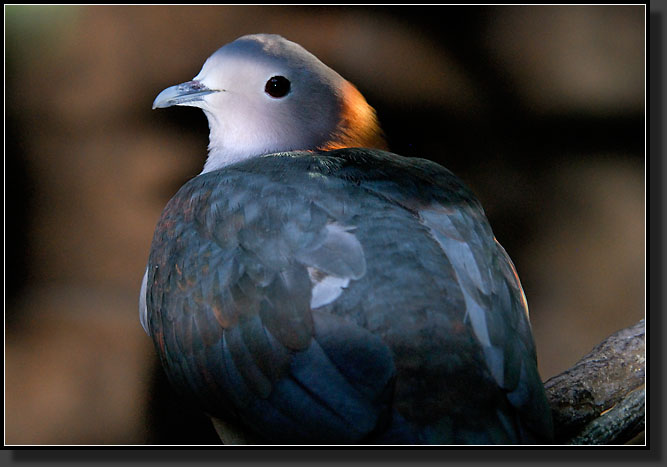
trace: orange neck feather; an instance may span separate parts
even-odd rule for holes
[[[348,147],[363,147],[387,150],[387,145],[377,119],[375,111],[367,102],[361,93],[351,83],[347,82],[343,89],[343,104],[341,121],[338,126],[339,130],[333,136],[332,140],[317,149],[330,150]]]

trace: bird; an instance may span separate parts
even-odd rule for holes
[[[208,152],[202,172],[186,182],[168,202],[155,228],[140,294],[140,319],[174,391],[209,416],[223,444],[308,445],[458,445],[549,444],[554,436],[551,414],[539,373],[526,298],[513,263],[494,235],[479,200],[459,177],[426,157],[404,157],[389,151],[376,112],[354,85],[298,44],[276,34],[248,34],[214,51],[193,80],[164,89],[155,99],[152,107],[191,106],[204,110],[210,129]]]

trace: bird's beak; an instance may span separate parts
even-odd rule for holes
[[[203,101],[203,96],[220,91],[210,89],[197,80],[193,80],[170,87],[162,91],[155,99],[152,106],[153,109],[169,107],[175,105],[180,105],[200,107],[199,103]]]

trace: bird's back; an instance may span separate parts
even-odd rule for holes
[[[523,294],[512,263],[495,239],[478,202],[460,180],[439,165],[420,159],[408,159],[377,150],[345,149],[336,151],[287,153],[251,159],[193,178],[170,201],[157,225],[147,271],[147,324],[169,378],[176,387],[211,415],[241,426],[266,444],[345,443],[501,444],[547,442],[551,431],[550,413],[536,366],[536,358]]]

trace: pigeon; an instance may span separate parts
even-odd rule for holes
[[[301,46],[276,34],[251,34],[226,44],[209,57],[195,79],[166,89],[157,96],[152,107],[189,106],[201,108],[209,121],[210,139],[204,170],[185,184],[166,205],[154,233],[139,300],[141,324],[152,341],[168,379],[178,395],[210,416],[223,444],[294,445],[466,445],[549,444],[553,438],[553,421],[538,370],[526,299],[512,261],[494,235],[480,203],[460,178],[427,157],[405,157],[389,152],[376,113],[356,87]]]

